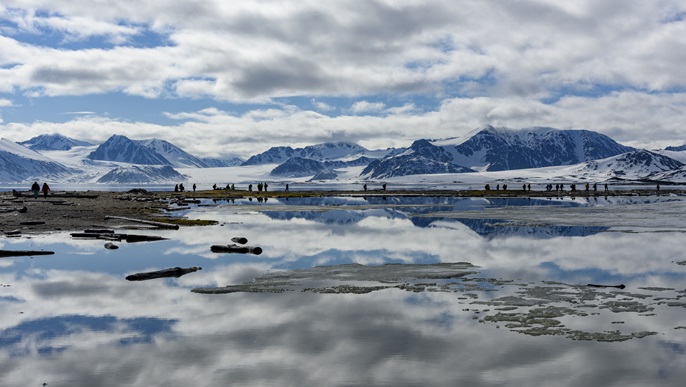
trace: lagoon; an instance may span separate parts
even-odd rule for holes
[[[56,255],[0,259],[0,357],[2,386],[48,385],[53,386],[231,385],[244,386],[308,386],[603,385],[682,385],[686,372],[686,309],[683,196],[655,197],[632,200],[577,200],[456,198],[344,198],[270,199],[263,204],[246,200],[207,202],[177,215],[219,221],[218,225],[145,232],[170,238],[159,242],[119,243],[119,250],[105,250],[103,241],[74,239],[66,232],[0,240],[3,249],[52,250]],[[202,270],[181,277],[135,282],[125,280],[127,274],[177,267],[201,266]],[[264,249],[262,255],[212,254],[210,245],[226,244],[237,235]],[[624,289],[591,287],[587,284],[625,285]],[[231,292],[197,292],[201,289],[225,290],[231,284]]]

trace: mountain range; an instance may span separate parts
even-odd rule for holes
[[[121,135],[113,135],[101,144],[97,145],[56,134],[41,135],[18,144],[5,139],[0,141],[0,182],[23,183],[35,180],[56,180],[73,183],[162,183],[183,181],[197,176],[224,176],[226,167],[267,169],[260,179],[355,180],[386,180],[418,175],[466,174],[553,168],[559,176],[591,176],[595,179],[614,179],[686,182],[686,166],[681,160],[686,160],[686,146],[669,147],[662,151],[651,151],[625,146],[602,134],[587,130],[564,130],[540,127],[513,129],[488,126],[460,138],[438,139],[417,139],[410,147],[369,150],[357,144],[348,142],[331,142],[296,148],[285,146],[274,147],[243,160],[237,158],[219,159],[197,157],[162,139],[133,140]]]

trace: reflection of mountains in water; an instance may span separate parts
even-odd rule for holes
[[[531,238],[542,239],[557,237],[583,237],[597,234],[601,232],[607,231],[610,227],[596,226],[572,226],[550,225],[543,224],[539,225],[524,225],[498,219],[456,219],[434,218],[418,217],[411,219],[414,225],[418,227],[431,227],[434,222],[439,221],[446,222],[455,221],[463,224],[481,236],[490,239],[519,236]]]
[[[326,224],[354,224],[369,216],[366,211],[338,210],[328,210],[326,211],[288,211],[284,212],[280,211],[263,211],[262,213],[272,219],[277,220],[306,219],[305,220]],[[377,211],[373,211],[377,213],[375,216],[381,216]]]

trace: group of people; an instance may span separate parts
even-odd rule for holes
[[[185,190],[183,183],[179,183],[181,184],[176,184],[174,188],[174,192],[184,192]],[[192,189],[194,193],[195,192],[197,187],[195,183],[192,185]]]
[[[48,193],[52,190],[50,188],[47,183],[47,182],[43,183],[42,189],[41,186],[35,180],[31,187],[31,191],[33,192],[34,198],[35,199],[37,199],[40,191],[42,191],[45,198],[47,198]]]
[[[382,191],[386,191],[387,189],[387,185],[388,184],[384,183],[382,185]],[[366,191],[368,190],[368,187],[366,183],[363,186],[363,190]]]
[[[490,192],[491,188],[490,184],[486,184],[485,186],[485,190]],[[503,190],[507,190],[507,184],[503,184]],[[497,184],[496,186],[496,190],[500,190],[500,184]],[[526,185],[523,185],[523,189],[526,190]],[[528,189],[531,190],[531,187],[529,183]]]
[[[264,190],[266,192],[268,188],[268,184],[266,182],[264,183],[261,182],[257,184],[257,191],[260,192]],[[248,187],[248,191],[252,191],[253,184],[249,184]]]

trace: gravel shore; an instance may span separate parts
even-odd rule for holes
[[[439,196],[462,197],[540,197],[575,196],[579,197],[594,196],[647,196],[656,194],[656,190],[639,190],[587,193],[582,191],[558,193],[545,191],[528,191],[516,190],[502,191],[420,191],[416,190],[404,191],[320,191],[256,192],[216,190],[178,193],[174,192],[151,192],[143,190],[136,190],[127,192],[86,191],[82,192],[54,192],[44,198],[41,194],[36,200],[30,192],[15,193],[11,192],[0,193],[0,236],[12,234],[16,235],[46,233],[61,231],[81,231],[87,228],[115,228],[135,223],[118,220],[106,220],[107,215],[163,222],[170,219],[169,213],[165,210],[171,203],[185,199],[225,199],[249,197],[279,197],[374,196]],[[670,191],[662,190],[661,195],[686,195],[684,191]]]

